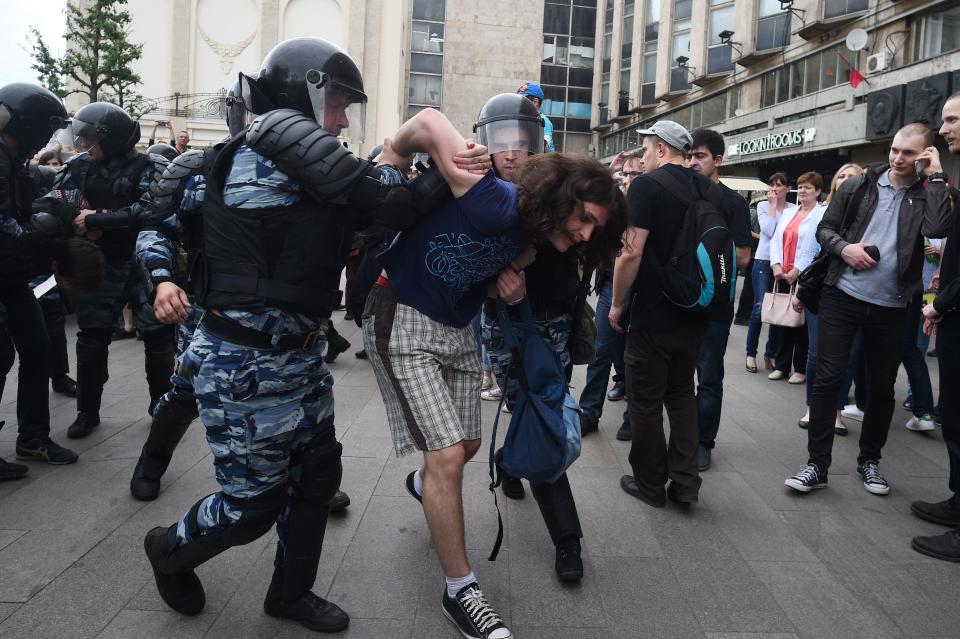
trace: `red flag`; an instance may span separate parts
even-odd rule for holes
[[[850,73],[850,84],[853,88],[857,88],[858,85],[865,80],[864,76],[855,68],[851,68]]]

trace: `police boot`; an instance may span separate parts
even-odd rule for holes
[[[104,386],[108,379],[108,348],[111,340],[109,329],[81,329],[78,334],[76,343],[77,365],[77,398],[78,416],[68,430],[68,438],[80,438],[88,436],[100,422],[99,412]]]
[[[191,566],[178,571],[165,570],[161,566],[176,551],[176,524],[168,528],[158,527],[148,532],[144,540],[144,548],[153,570],[158,591],[164,601],[174,610],[185,615],[195,615],[200,613],[205,605],[205,594],[202,584]]]
[[[175,332],[174,327],[163,327],[149,330],[144,333],[144,365],[150,400],[148,412],[151,416],[158,401],[172,386],[170,379],[173,373],[176,350]]]
[[[350,342],[338,333],[332,325],[328,328],[327,337],[327,351],[324,357],[324,362],[332,364],[340,354],[347,351],[351,346]]]
[[[583,575],[580,540],[582,532],[576,507],[566,474],[551,484],[547,483],[531,484],[531,490],[537,502],[549,533],[556,549],[555,571],[562,581],[579,581]]]
[[[170,462],[174,451],[191,423],[199,415],[194,395],[184,388],[174,386],[172,390],[161,398],[155,408],[149,435],[144,445],[130,482],[130,491],[134,498],[144,501],[154,500],[160,492],[160,481]]]
[[[293,492],[286,516],[278,528],[280,535],[275,562],[275,570],[264,603],[264,610],[269,616],[291,619],[311,630],[319,632],[335,632],[345,629],[349,623],[349,616],[340,608],[310,591],[316,579],[330,503],[339,486],[342,474],[340,458],[342,450],[332,430],[317,437],[304,450],[293,453],[290,482]]]

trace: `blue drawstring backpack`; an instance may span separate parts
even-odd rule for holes
[[[534,483],[551,483],[559,478],[581,454],[581,435],[578,404],[567,390],[565,371],[556,352],[537,332],[529,302],[525,299],[518,307],[522,322],[522,341],[518,341],[515,329],[502,302],[496,302],[500,330],[511,353],[510,373],[516,375],[520,387],[498,464],[509,476],[525,478]],[[494,470],[497,426],[502,411],[498,410],[494,424],[490,447],[490,489],[496,497],[495,488],[501,483]],[[495,559],[502,541],[502,518],[498,537],[490,561]]]

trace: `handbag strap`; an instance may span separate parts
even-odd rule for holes
[[[506,397],[506,391],[501,394],[501,400],[498,406],[490,440],[489,453],[488,470],[490,481],[488,488],[493,495],[498,519],[498,533],[488,561],[495,561],[497,558],[502,545],[504,534],[504,529],[501,510],[500,511],[496,489],[501,483],[499,475],[495,470],[496,462],[495,455],[496,449],[498,425]]]

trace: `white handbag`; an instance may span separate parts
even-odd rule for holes
[[[803,312],[796,311],[793,306],[796,299],[797,284],[795,282],[788,293],[777,293],[775,283],[773,292],[765,293],[761,309],[761,322],[772,325],[794,328],[805,325],[805,316]]]

